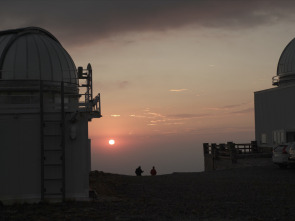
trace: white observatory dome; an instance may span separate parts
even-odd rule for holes
[[[295,83],[295,37],[285,48],[282,53],[279,60],[277,68],[277,74],[278,75],[273,78],[273,85],[278,85],[276,86],[283,85],[291,84]]]
[[[35,202],[51,200],[55,202],[70,199],[88,199],[89,193],[89,173],[91,169],[91,141],[88,135],[88,123],[92,118],[101,118],[100,103],[100,93],[93,97],[92,69],[90,63],[85,70],[81,67],[77,69],[71,57],[55,37],[46,30],[36,27],[13,29],[0,32],[0,138],[1,142],[0,155],[0,203],[27,202]]]
[[[61,81],[69,83],[77,83],[76,67],[71,57],[56,38],[46,30],[36,27],[29,27],[3,31],[0,32],[0,79],[5,80],[38,80]]]

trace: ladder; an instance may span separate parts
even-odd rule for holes
[[[61,82],[60,87],[60,113],[51,113],[46,111],[44,105],[44,87],[42,79],[40,82],[40,112],[41,156],[41,201],[52,198],[61,200],[65,202],[65,134],[65,120],[64,97],[64,82]]]

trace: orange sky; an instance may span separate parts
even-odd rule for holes
[[[292,36],[287,36],[285,41],[281,40],[279,45],[270,46],[278,41],[280,34],[275,27],[265,27],[265,30],[241,30],[241,32],[227,32],[209,29],[197,30],[190,28],[185,28],[156,33],[147,32],[140,35],[133,33],[117,36],[116,42],[99,42],[91,48],[83,48],[88,56],[93,59],[92,63],[95,75],[95,90],[101,92],[103,119],[95,120],[90,124],[90,136],[93,142],[93,159],[101,159],[93,162],[93,167],[104,170],[116,171],[120,173],[133,173],[133,167],[139,164],[148,168],[153,166],[166,168],[164,173],[176,171],[199,171],[203,169],[202,158],[202,142],[249,142],[254,139],[254,131],[253,92],[259,90],[271,87],[271,79],[276,70],[276,64],[281,52]],[[107,138],[113,138],[119,142],[108,151]],[[267,32],[273,32],[274,36],[266,42],[264,38]],[[121,169],[108,162],[121,162]],[[126,44],[127,39],[133,42]]]
[[[15,28],[29,26],[38,26],[46,29],[55,35],[72,57],[76,65],[86,67],[89,62],[93,67],[94,91],[101,94],[103,119],[93,119],[89,126],[89,133],[92,140],[92,169],[125,174],[133,174],[136,167],[140,165],[146,171],[143,175],[149,175],[149,171],[154,165],[160,174],[184,171],[203,171],[202,142],[249,142],[254,139],[254,119],[253,92],[271,87],[271,79],[276,73],[276,66],[280,55],[286,45],[295,36],[294,23],[295,18],[294,13],[295,4],[290,1],[226,1],[114,1],[73,1],[69,4],[65,1],[55,1],[40,4],[28,0],[26,4],[20,3],[16,9],[12,2],[3,4],[0,10],[1,29]],[[116,145],[110,146],[107,142],[111,138],[116,140]]]

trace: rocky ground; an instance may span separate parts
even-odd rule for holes
[[[90,178],[91,188],[97,192],[97,198],[88,202],[71,202],[51,204],[16,204],[12,206],[0,206],[0,221],[21,220],[83,220],[87,221],[98,220],[122,220],[126,221],[145,220],[229,220],[295,220],[295,169],[280,169],[270,163],[257,166],[251,166],[218,171],[195,173],[177,173],[152,177],[148,176],[137,177],[103,173],[97,171],[91,173]]]

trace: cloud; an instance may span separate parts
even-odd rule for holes
[[[293,21],[295,16],[293,12],[295,7],[295,1],[260,0],[256,1],[252,0],[246,1],[239,0],[233,1],[226,0],[222,1],[211,0],[203,1],[156,0],[145,1],[141,0],[111,0],[89,1],[76,0],[70,1],[39,1],[35,0],[21,1],[10,0],[1,3],[0,14],[1,23],[0,29],[5,29],[29,26],[39,26],[44,28],[61,38],[69,44],[75,45],[88,44],[94,41],[104,39],[124,33],[129,32],[156,31],[163,31],[176,28],[189,26],[194,27],[219,28],[236,29],[257,27],[266,24],[272,24],[284,21]]]
[[[165,117],[165,116],[159,113],[151,112],[146,113],[152,117],[152,118],[157,117],[161,117],[161,118]]]
[[[188,119],[197,118],[201,118],[210,116],[210,114],[176,114],[174,115],[168,115],[167,117],[175,119]]]
[[[255,110],[254,109],[253,107],[245,109],[241,110],[231,112],[234,114],[240,114],[251,113]]]
[[[117,83],[119,84],[118,85],[120,89],[123,89],[128,87],[130,83],[131,82],[125,81],[121,81]]]
[[[110,116],[112,117],[120,117],[120,115],[114,114],[112,115]]]
[[[143,115],[139,115],[131,114],[133,115],[129,115],[129,117],[136,118],[145,118],[147,117]]]
[[[213,126],[208,127],[196,128],[188,128],[185,130],[187,133],[194,134],[214,134],[219,133],[217,134],[229,133],[246,132],[253,132],[253,127],[244,126],[239,126],[221,125],[223,126],[211,127]],[[224,142],[227,142],[229,140],[224,140]],[[234,139],[239,139],[237,138],[236,138]],[[230,139],[232,139],[231,137]]]
[[[245,104],[246,103],[241,103],[239,104],[227,105],[220,108],[226,109],[230,109],[239,107]]]
[[[168,91],[173,92],[180,92],[188,90],[189,89],[171,89]]]
[[[209,110],[220,111],[220,112],[224,111],[223,114],[243,114],[252,113],[254,111],[253,104],[252,102],[246,102],[242,103],[223,106],[222,107],[218,107],[206,108]]]
[[[125,80],[113,80],[109,81],[104,81],[103,85],[101,82],[96,82],[95,85],[99,88],[105,90],[111,91],[118,90],[122,90],[130,88],[132,85],[133,84],[129,81]]]
[[[181,122],[173,122],[169,123],[166,123],[166,125],[183,125],[185,123]]]
[[[249,103],[244,103],[246,102],[242,103],[236,104],[227,105],[219,107],[210,107],[206,109],[218,111],[224,110],[228,110],[238,108],[243,106],[246,105],[251,104]]]

